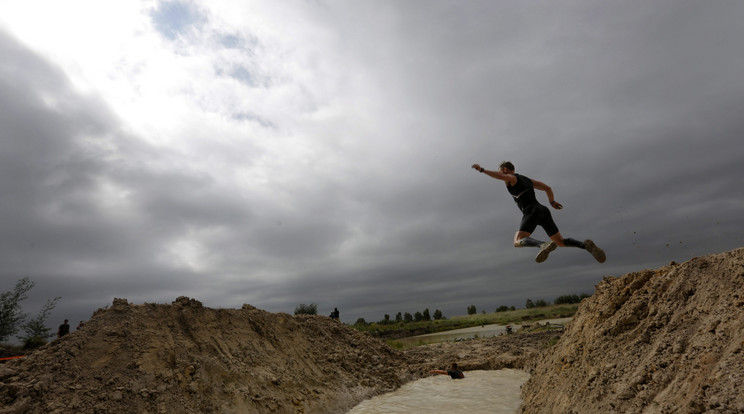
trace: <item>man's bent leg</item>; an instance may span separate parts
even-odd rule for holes
[[[544,242],[534,239],[530,237],[531,233],[523,231],[519,231],[515,234],[514,243],[514,247],[540,247]]]
[[[564,239],[565,246],[570,247],[574,247],[584,249],[586,248],[583,242],[580,241],[575,239],[569,238],[565,238],[567,239]]]
[[[557,246],[563,247],[567,246],[566,241],[559,232],[557,232],[549,237],[554,242],[555,242]]]
[[[565,246],[578,248],[587,250],[597,261],[601,263],[605,262],[606,258],[605,252],[600,248],[591,240],[588,239],[583,242],[570,238],[564,239]]]
[[[536,262],[541,263],[547,259],[550,253],[557,248],[557,243],[552,240],[548,242],[543,242],[529,237],[532,233],[524,231],[519,231],[515,234],[514,245],[516,247],[539,247],[540,251],[535,258]],[[560,235],[558,235],[559,239]]]

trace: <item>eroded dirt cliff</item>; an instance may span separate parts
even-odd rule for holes
[[[577,413],[584,414],[607,413],[744,413],[744,248],[728,252],[696,258],[681,264],[672,263],[665,267],[628,274],[620,278],[608,277],[596,286],[596,294],[582,302],[579,310],[558,343],[538,357],[530,379],[523,388],[523,413]]]

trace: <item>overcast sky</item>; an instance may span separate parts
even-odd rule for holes
[[[344,322],[381,320],[385,314],[441,309],[446,316],[463,315],[471,304],[490,313],[500,305],[523,307],[527,298],[552,300],[561,294],[590,293],[604,276],[614,276],[744,246],[744,149],[744,2],[738,1],[391,1],[59,1],[3,0],[0,13],[0,291],[10,290],[25,275],[37,283],[24,307],[33,316],[48,297],[63,297],[49,321],[55,328],[66,317],[75,325],[117,297],[136,303],[169,303],[184,294],[210,306],[235,308],[247,303],[268,311],[291,313],[299,303],[316,303],[322,315],[338,307]],[[533,262],[537,249],[514,249],[511,242],[521,215],[502,183],[470,169],[474,162],[495,170],[503,159],[515,162],[516,171],[549,184],[565,209],[552,212],[563,236],[596,241],[607,253],[607,263],[599,264],[584,250],[560,248],[543,264]],[[533,237],[548,239],[540,227]]]

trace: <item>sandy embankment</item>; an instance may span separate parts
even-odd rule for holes
[[[684,263],[674,263],[658,269],[631,273],[620,278],[608,277],[597,285],[595,294],[583,302],[558,344],[541,355],[530,379],[523,388],[523,413],[573,413],[577,414],[616,413],[744,413],[744,287],[744,247],[728,252],[695,258]]]

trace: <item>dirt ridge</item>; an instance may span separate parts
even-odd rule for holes
[[[394,368],[403,364],[405,357],[382,342],[358,332],[328,318],[269,313],[248,305],[240,309],[210,309],[193,299],[181,297],[170,305],[149,304],[134,305],[117,298],[110,309],[98,311],[83,329],[60,339],[21,361],[0,365],[1,412],[60,413],[73,411],[83,413],[118,413],[141,412],[165,413],[298,412],[343,412],[361,400],[398,387],[408,378]]]
[[[630,273],[620,278],[606,277],[596,287],[595,294],[584,301],[558,343],[537,358],[531,377],[523,387],[521,412],[526,414],[541,413],[744,413],[744,333],[744,247],[728,252],[695,258],[680,264],[675,263],[656,269]]]

